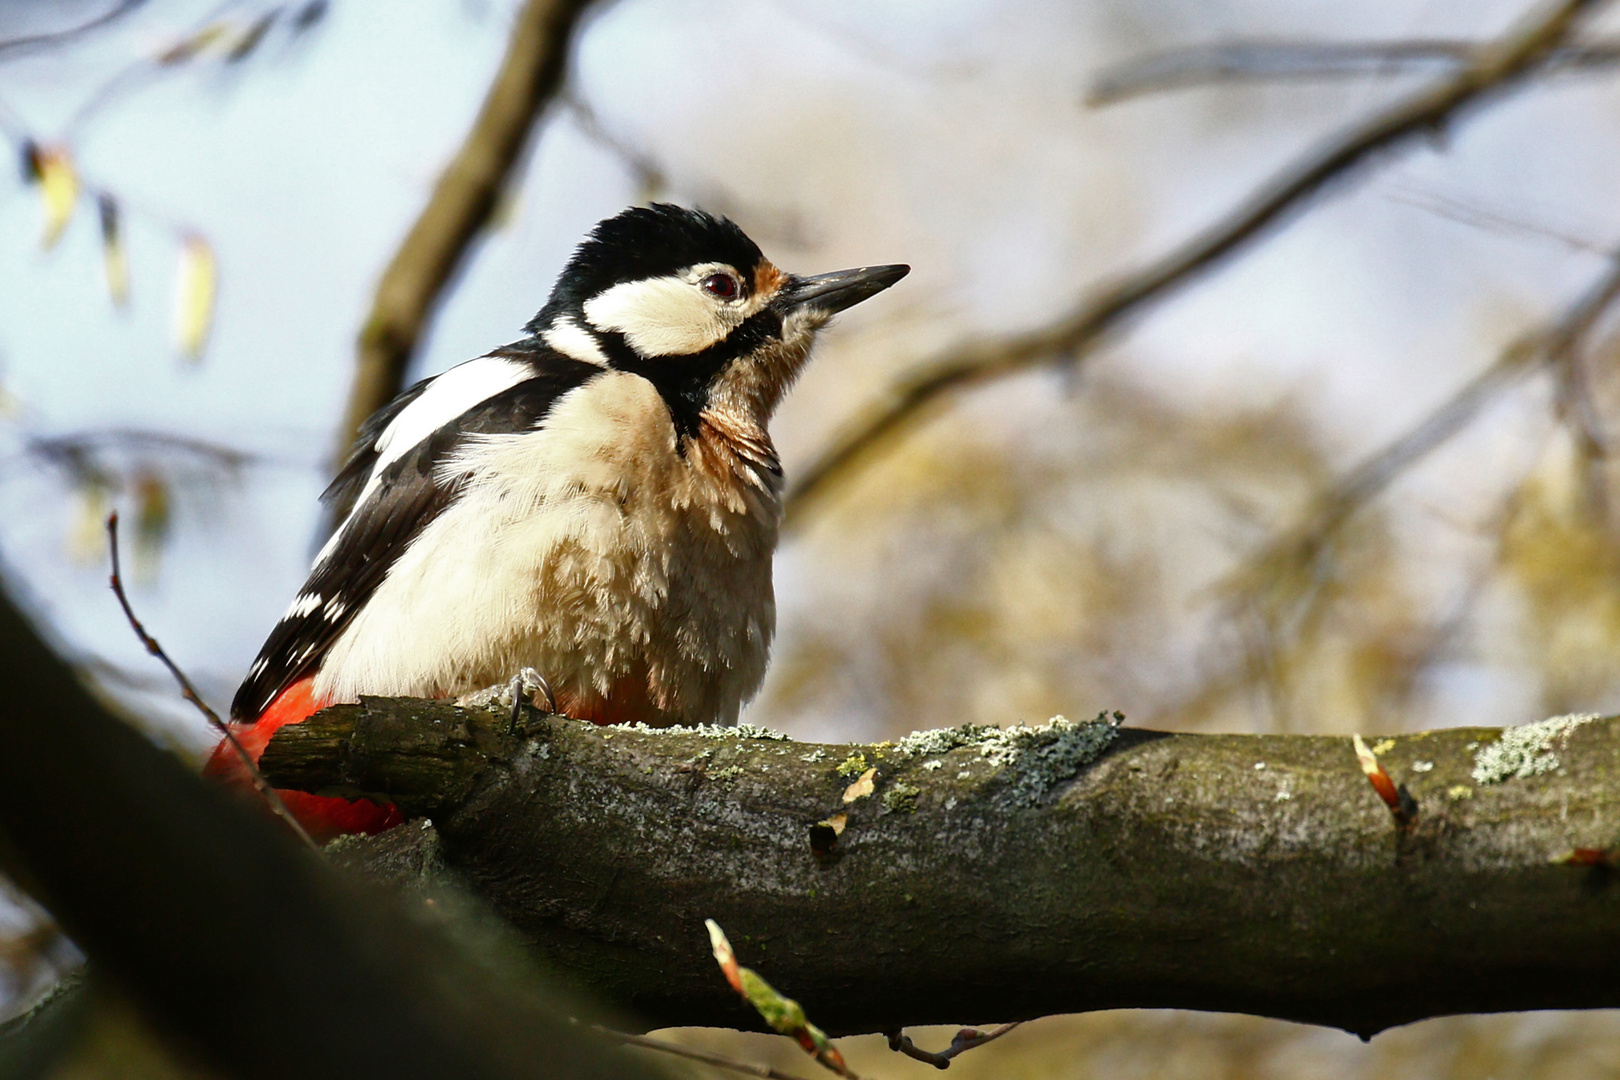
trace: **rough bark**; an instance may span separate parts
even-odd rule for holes
[[[838,1033],[922,1024],[996,1021],[1133,1005],[1234,1011],[1330,1025],[1367,1035],[1393,1025],[1446,1013],[1620,1006],[1620,898],[1607,869],[1553,863],[1572,849],[1605,848],[1620,838],[1620,722],[1595,719],[1542,739],[1525,729],[1457,729],[1397,737],[1380,759],[1418,801],[1416,822],[1403,830],[1373,791],[1346,737],[1193,735],[1122,729],[1094,762],[1087,755],[1113,731],[1085,725],[1012,739],[971,731],[933,737],[934,745],[816,746],[716,730],[699,733],[602,728],[527,712],[522,718],[400,698],[332,708],[275,736],[262,765],[278,786],[388,797],[434,822],[438,858],[496,906],[552,964],[657,1023],[755,1027],[709,958],[703,918],[717,919],[748,963],[804,1004],[813,1020]],[[1482,784],[1474,771],[1497,742],[1518,750],[1528,774]],[[363,863],[418,841],[388,835],[348,846],[345,858]],[[843,803],[850,781],[875,765],[873,794]],[[849,815],[830,851],[827,818]]]

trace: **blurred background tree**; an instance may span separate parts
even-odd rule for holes
[[[816,5],[617,0],[586,9],[558,88],[405,359],[415,379],[515,338],[582,232],[625,204],[657,196],[732,215],[781,265],[798,270],[905,260],[913,276],[830,334],[775,426],[790,476],[818,481],[794,506],[778,567],[779,639],[770,681],[745,718],[806,738],[869,741],[944,722],[1007,723],[1120,708],[1135,724],[1193,730],[1349,732],[1518,723],[1569,710],[1614,711],[1620,622],[1620,519],[1608,446],[1620,393],[1615,377],[1617,61],[1602,11],[1554,27],[1511,94],[1489,94],[1330,176],[1223,258],[1172,282],[1124,318],[1067,333],[1133,282],[1226,225],[1312,154],[1495,59],[1479,42],[1524,40],[1558,13],[1511,3],[1300,6],[1270,0]],[[105,590],[100,520],[113,505],[142,526],[141,612],[208,695],[221,704],[303,575],[374,289],[478,114],[523,5],[501,0],[395,4],[85,0],[49,6],[0,1],[0,123],[22,166],[0,185],[0,533],[8,573],[92,675],[173,746],[195,754],[211,737],[148,667]],[[1431,1020],[1372,1040],[1238,1017],[1121,1012],[1036,1022],[952,1065],[969,1076],[1595,1076],[1619,1073],[1620,1027],[1608,1013]],[[73,959],[20,903],[0,914],[0,991],[15,1008]],[[888,435],[827,472],[828,455],[941,363],[961,377]],[[923,1075],[876,1041],[848,1040],[858,1072]],[[746,1036],[692,1035],[766,1061],[779,1049]]]

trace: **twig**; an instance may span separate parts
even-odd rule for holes
[[[714,919],[706,919],[705,923],[710,939],[713,956],[731,987],[750,1004],[773,1029],[794,1039],[804,1051],[825,1068],[849,1080],[860,1080],[850,1068],[841,1053],[830,1041],[823,1030],[809,1020],[798,1002],[784,996],[756,972],[739,964],[729,940]]]
[[[1604,273],[1551,326],[1523,335],[1508,346],[1497,360],[1404,434],[1357,466],[1316,499],[1303,521],[1269,543],[1228,580],[1228,589],[1252,590],[1259,581],[1276,579],[1273,570],[1280,566],[1307,567],[1322,553],[1339,527],[1363,505],[1384,490],[1397,477],[1466,427],[1497,395],[1543,366],[1566,363],[1595,324],[1620,296],[1620,250],[1611,255]]]
[[[1013,1022],[1001,1025],[986,1032],[971,1028],[966,1028],[959,1030],[946,1050],[936,1053],[923,1050],[915,1045],[901,1030],[886,1033],[890,1049],[943,1070],[949,1067],[950,1061],[959,1054],[997,1039],[1019,1026],[1021,1022]]]
[[[591,1025],[593,1030],[606,1037],[624,1044],[662,1052],[712,1065],[716,1067],[759,1077],[765,1080],[802,1080],[795,1075],[782,1072],[772,1067],[740,1061],[707,1051],[664,1041],[622,1032],[597,1025]]]
[[[1042,330],[1008,340],[967,347],[949,358],[923,365],[917,373],[902,379],[886,398],[834,439],[833,446],[810,465],[788,497],[788,508],[795,516],[878,444],[915,421],[949,393],[1066,358],[1071,366],[1107,332],[1146,304],[1182,284],[1265,232],[1285,214],[1378,151],[1443,128],[1466,107],[1510,86],[1541,66],[1569,33],[1576,18],[1603,0],[1563,0],[1549,8],[1541,7],[1495,41],[1479,47],[1458,71],[1378,112],[1284,169],[1214,226],[1195,236],[1159,261],[1107,287],[1066,318]]]
[[[365,420],[400,392],[411,356],[433,308],[467,252],[495,210],[501,191],[510,179],[538,116],[561,88],[571,40],[588,0],[527,0],[516,16],[505,56],[472,127],[459,150],[439,178],[431,196],[380,279],[358,341],[355,377],[336,449],[339,461],[345,457]]]
[[[144,4],[146,0],[120,0],[103,13],[75,26],[60,30],[0,40],[0,57],[61,44],[118,20]]]
[[[229,744],[250,776],[254,786],[273,810],[309,848],[318,850],[318,846],[288,809],[229,727],[196,691],[189,679],[138,619],[128,599],[122,583],[118,537],[118,514],[114,512],[108,516],[107,524],[111,561],[110,585],[130,625],[148,652],[162,663],[180,686],[183,697],[197,708]]]
[[[1086,95],[1086,104],[1098,108],[1149,94],[1221,83],[1293,80],[1327,80],[1387,76],[1465,63],[1479,43],[1457,39],[1412,39],[1386,42],[1331,42],[1264,40],[1231,42],[1169,50],[1131,59],[1097,75]],[[1547,67],[1554,70],[1608,68],[1620,63],[1620,43],[1607,41],[1559,48],[1547,57]]]

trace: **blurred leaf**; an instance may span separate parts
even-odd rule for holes
[[[138,575],[147,581],[155,577],[164,544],[169,535],[172,522],[172,500],[169,485],[160,474],[149,468],[142,468],[133,478],[132,493],[136,502],[136,565]]]
[[[303,5],[295,15],[293,21],[293,29],[295,33],[301,33],[311,28],[325,17],[328,11],[328,5],[327,0],[311,0]]]
[[[103,192],[98,195],[98,203],[105,274],[110,297],[117,306],[122,307],[127,305],[129,294],[129,274],[127,258],[123,243],[120,210],[115,198],[109,193]]]
[[[105,521],[110,508],[110,491],[106,485],[94,480],[84,479],[76,486],[77,505],[68,540],[69,554],[81,563],[98,564],[106,559]]]
[[[176,331],[179,348],[186,359],[197,360],[201,358],[211,329],[217,286],[217,270],[214,252],[208,242],[199,235],[192,233],[183,238],[178,270]]]
[[[236,63],[248,57],[261,44],[268,32],[283,12],[279,6],[270,9],[246,27],[229,47],[225,55],[226,63]]]
[[[216,20],[174,43],[154,58],[154,62],[161,66],[173,66],[189,61],[210,47],[227,39],[236,25],[228,20]]]
[[[79,180],[70,155],[65,147],[38,147],[33,153],[32,160],[36,181],[40,186],[45,212],[45,224],[40,245],[46,249],[52,248],[71,219],[76,205],[79,191]]]

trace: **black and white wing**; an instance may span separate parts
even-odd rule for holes
[[[412,387],[368,421],[357,449],[323,497],[351,505],[330,541],[317,556],[308,581],[272,631],[233,700],[231,714],[236,721],[253,722],[290,685],[314,669],[420,532],[458,499],[467,477],[444,475],[443,464],[469,435],[528,431],[542,425],[556,400],[603,372],[603,367],[567,357],[541,346],[522,343],[466,363]]]

